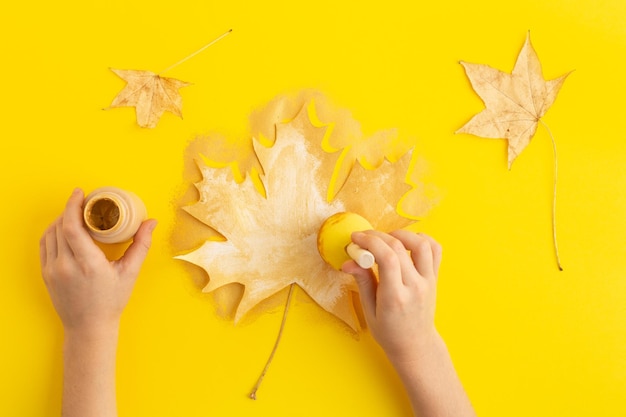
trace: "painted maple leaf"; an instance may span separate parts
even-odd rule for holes
[[[474,89],[487,107],[463,126],[455,133],[467,133],[482,137],[508,140],[508,162],[509,170],[514,161],[530,142],[535,133],[540,120],[554,102],[561,87],[569,73],[550,81],[544,80],[539,59],[532,45],[528,34],[524,45],[518,57],[511,75],[486,65],[461,62]]]
[[[271,148],[254,139],[253,147],[264,172],[261,178],[265,196],[259,192],[250,175],[238,183],[233,180],[231,170],[198,163],[203,178],[196,184],[200,197],[198,202],[185,208],[191,215],[221,233],[226,241],[207,241],[199,248],[178,258],[200,266],[209,274],[209,281],[202,292],[210,292],[229,284],[238,283],[243,285],[244,292],[235,314],[235,323],[260,302],[294,284],[300,287],[321,307],[342,320],[354,330],[358,330],[359,323],[355,313],[352,294],[357,290],[353,277],[332,268],[323,261],[317,250],[317,232],[326,218],[340,211],[348,211],[358,213],[367,218],[377,230],[391,230],[407,226],[411,220],[398,215],[395,208],[398,200],[412,188],[403,181],[411,162],[411,151],[392,163],[386,160],[375,170],[355,165],[334,199],[327,201],[327,190],[338,162],[338,155],[325,152],[321,144],[327,141],[334,125],[320,123],[313,102],[300,110],[296,117],[289,121],[275,124],[275,140]]]
[[[163,77],[151,71],[111,69],[114,73],[127,82],[126,86],[113,100],[109,108],[124,107],[135,107],[137,122],[139,126],[146,128],[154,128],[166,110],[182,118],[182,98],[178,90],[190,84],[177,79]]]

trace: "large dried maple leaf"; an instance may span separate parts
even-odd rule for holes
[[[536,131],[538,123],[555,100],[562,85],[569,73],[550,81],[544,80],[539,59],[530,41],[529,33],[511,74],[506,73],[486,65],[461,62],[474,90],[482,99],[486,107],[482,112],[476,115],[455,133],[467,133],[482,137],[508,140],[508,168],[530,142]]]
[[[369,219],[374,227],[381,230],[390,230],[406,226],[411,221],[398,215],[395,209],[397,202],[411,188],[403,181],[411,160],[411,152],[407,153],[395,163],[385,161],[375,170],[368,170],[356,165],[334,200],[327,201],[327,189],[337,162],[336,156],[323,150],[322,145],[330,132],[329,125],[318,123],[313,103],[303,108],[292,121],[276,124],[276,141],[269,148],[254,139],[254,149],[264,171],[262,178],[266,196],[258,192],[250,176],[240,183],[233,181],[228,168],[218,168],[199,164],[203,179],[196,184],[200,197],[199,202],[185,208],[193,216],[218,231],[225,237],[225,241],[207,241],[198,249],[178,257],[201,267],[209,274],[209,281],[203,291],[210,292],[228,284],[239,283],[244,286],[243,296],[236,310],[235,321],[239,320],[257,304],[293,284],[298,285],[320,306],[358,331],[359,325],[354,309],[352,293],[358,290],[352,276],[330,268],[318,254],[316,242],[318,230],[326,218],[340,211],[356,212]]]
[[[128,83],[112,102],[109,108],[124,107],[135,107],[138,126],[149,128],[154,128],[166,110],[182,118],[182,98],[178,90],[190,84],[173,78],[160,77],[160,75],[150,71],[110,69]]]

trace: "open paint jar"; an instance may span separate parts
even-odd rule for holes
[[[90,193],[85,199],[83,213],[84,222],[90,235],[96,240],[105,243],[119,243],[126,242],[132,239],[142,223],[147,217],[147,211],[143,202],[134,193],[113,187],[101,187]]]

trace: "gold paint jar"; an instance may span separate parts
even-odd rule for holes
[[[90,235],[96,240],[103,243],[118,243],[127,242],[131,240],[142,223],[147,217],[147,211],[145,205],[138,196],[131,192],[114,187],[101,187],[91,192],[85,199],[83,213],[84,222]]]

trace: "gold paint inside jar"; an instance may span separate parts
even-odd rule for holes
[[[120,208],[112,199],[104,198],[93,203],[87,217],[87,221],[92,228],[100,230],[108,230],[114,227],[119,222],[120,216]]]

